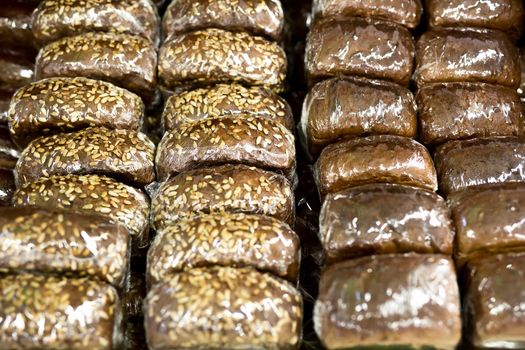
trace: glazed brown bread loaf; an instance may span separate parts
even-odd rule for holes
[[[435,191],[437,187],[437,181],[436,172],[431,157],[426,148],[414,140],[404,137],[388,135],[381,135],[353,139],[327,146],[321,154],[315,166],[319,190],[322,198],[325,194],[337,192],[346,188],[371,183],[394,183],[414,186]]]
[[[278,41],[282,38],[284,26],[284,15],[282,6],[280,0],[261,0],[257,1],[249,0],[174,0],[169,5],[163,18],[163,32],[165,40],[169,40],[178,33],[200,29],[213,28],[219,28],[223,29],[249,32],[256,35],[262,35]]]
[[[204,348],[212,350],[248,348],[253,349],[297,349],[301,339],[302,302],[301,294],[289,283],[267,274],[244,268],[239,269],[233,268],[217,267],[204,269],[197,268],[186,272],[176,274],[172,277],[154,286],[149,292],[145,302],[145,324],[148,343],[151,350],[172,349],[200,349]]]
[[[370,1],[350,0],[313,0],[313,15],[317,18],[322,18],[342,16],[356,16],[370,18],[375,18],[395,22],[412,29],[416,27],[420,21],[422,10],[420,0],[374,0]]]
[[[166,133],[159,144],[155,162],[159,180],[164,180],[171,174],[177,174],[194,168],[218,165],[228,163],[249,165],[280,172],[292,179],[295,172],[295,146],[293,133],[280,124],[267,119],[250,117],[242,118],[225,117],[202,120],[183,125],[178,129]]]
[[[102,216],[76,213],[64,211],[49,211],[31,208],[0,208],[0,271],[4,273],[18,273],[22,271],[40,273],[55,273],[79,276],[94,277],[120,287],[124,285],[128,264],[130,236],[126,228]]]
[[[525,182],[525,140],[517,137],[495,137],[491,138],[482,138],[470,140],[448,142],[437,149],[435,155],[435,162],[439,180],[440,191],[447,196],[455,192],[477,186],[500,183]]]
[[[15,48],[33,51],[35,46],[35,40],[31,28],[31,17],[36,5],[35,3],[21,1],[12,0],[8,1],[3,1],[0,7],[0,47],[7,48]]]
[[[319,237],[329,262],[347,259],[365,255],[371,255],[414,252],[418,253],[451,255],[454,241],[454,232],[449,211],[445,202],[441,197],[432,192],[409,186],[390,184],[370,184],[327,195],[323,204],[320,214]]]
[[[466,337],[468,342],[478,348],[502,348],[513,349],[522,348],[525,343],[525,320],[521,311],[525,297],[525,254],[501,254],[483,258],[469,264],[468,276],[466,286],[465,306],[466,310]]]
[[[159,40],[160,20],[155,5],[149,0],[44,0],[39,4],[32,17],[32,29],[36,39],[41,44],[47,44],[62,38],[89,32],[114,32],[141,36],[155,43]]]
[[[122,316],[118,303],[118,294],[114,287],[107,284],[85,278],[71,278],[37,275],[24,274],[0,277],[0,318],[2,326],[0,330],[0,343],[4,349],[25,349],[36,348],[44,350],[59,349],[98,350],[110,350],[118,347],[122,339],[120,324]]]
[[[18,149],[13,142],[10,135],[8,130],[6,127],[0,126],[0,169],[10,170],[14,169],[17,161],[19,159],[20,153]]]
[[[159,77],[160,83],[166,90],[183,89],[218,83],[224,83],[237,82],[242,84],[267,87],[277,92],[283,92],[286,73],[287,60],[284,50],[277,44],[257,36],[253,36],[244,32],[234,32],[213,28],[175,35],[161,47],[159,55]]]
[[[456,81],[471,82],[483,82],[517,88],[520,82],[520,64],[518,50],[506,34],[495,30],[471,29],[436,29],[424,33],[416,43],[416,58],[415,81],[419,88],[424,84],[436,82],[452,82]]]
[[[13,93],[19,88],[29,83],[33,80],[34,70],[34,56],[22,52],[10,51],[0,51],[0,90],[7,92]]]
[[[492,136],[516,136],[523,135],[524,129],[521,102],[516,90],[506,87],[483,83],[436,83],[422,86],[418,91],[416,96],[419,113],[420,128],[419,139],[426,144],[438,144],[453,140]]]
[[[43,47],[38,54],[36,61],[35,75],[37,80],[54,77],[84,77],[107,81],[131,91],[139,95],[147,102],[153,101],[155,95],[156,81],[157,54],[155,46],[145,38],[125,34],[105,33],[88,33],[61,39]]]
[[[299,129],[303,143],[312,157],[316,158],[324,147],[341,139],[370,134],[389,134],[410,137],[415,137],[417,132],[417,112],[413,95],[409,90],[396,84],[382,81],[357,78],[334,78],[320,82],[313,87],[305,98]]]
[[[24,148],[29,142],[40,136],[73,131],[93,126],[101,126],[111,129],[122,129],[137,130],[141,128],[144,111],[144,104],[138,96],[126,90],[106,82],[84,78],[49,78],[28,85],[18,90],[12,98],[9,116],[10,131],[16,143]]]
[[[520,48],[520,53],[521,73],[521,82],[519,87],[517,91],[521,99],[522,103],[525,102],[525,47]]]
[[[144,192],[106,177],[95,175],[67,175],[43,178],[27,184],[16,191],[12,203],[17,207],[33,206],[48,210],[63,209],[89,214],[98,214],[109,218],[125,226],[132,237],[133,248],[146,246],[149,238],[149,198]]]
[[[355,259],[334,265],[323,272],[321,276],[318,299],[314,309],[314,324],[316,332],[326,349],[349,349],[355,347],[368,347],[373,348],[394,347],[454,349],[461,337],[460,301],[454,266],[451,259],[438,255],[380,255]]]
[[[227,212],[234,213],[262,214],[274,217],[289,224],[294,224],[295,216],[293,191],[288,181],[284,176],[252,167],[241,165],[225,165],[216,167],[212,167],[189,171],[174,177],[162,184],[152,198],[151,218],[152,224],[157,231],[172,225],[179,219],[201,213]]]
[[[458,197],[460,197],[452,207],[452,211],[456,229],[457,241],[457,259],[462,265],[465,261],[495,253],[500,253],[512,251],[525,251],[525,224],[523,220],[525,216],[525,184],[513,184],[496,185],[482,190],[473,190],[460,193]]]
[[[43,177],[56,175],[77,174],[101,174],[116,178],[132,184],[141,185],[149,184],[155,179],[154,162],[155,145],[149,140],[145,134],[129,130],[112,130],[101,127],[94,127],[75,132],[59,134],[36,139],[23,151],[16,166],[16,176],[19,187]]]
[[[430,27],[477,27],[494,29],[498,29],[506,32],[518,40],[523,30],[523,25],[525,18],[523,1],[517,0],[491,0],[487,1],[469,0],[451,0],[447,1],[435,0],[426,0],[425,5]]]
[[[11,206],[12,197],[16,189],[13,171],[9,170],[0,169],[0,207],[7,206]]]
[[[389,80],[404,85],[408,85],[413,67],[414,51],[415,51],[413,38],[409,31],[404,27],[390,22],[349,17],[351,18],[332,18],[315,22],[310,31],[307,38],[305,57],[305,69],[310,85],[327,77],[345,75],[354,75]]]
[[[183,219],[159,231],[148,252],[147,275],[148,283],[152,285],[166,280],[177,272],[189,270],[194,268],[211,266],[252,267],[293,281],[297,279],[299,271],[300,253],[300,240],[288,225],[270,217],[259,215],[233,214],[220,213]]]
[[[270,90],[260,87],[245,87],[239,84],[219,84],[208,88],[199,88],[178,93],[169,97],[164,108],[162,122],[165,130],[178,129],[182,124],[217,117],[235,117],[248,116],[265,118],[279,122],[292,131],[295,127],[291,109],[287,102],[282,98]]]

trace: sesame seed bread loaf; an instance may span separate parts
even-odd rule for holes
[[[129,261],[129,246],[130,236],[128,230],[123,226],[103,216],[77,213],[69,211],[50,211],[33,208],[17,207],[19,208],[0,208],[0,271],[4,273],[15,273],[26,272],[60,274],[71,276],[82,276],[100,279],[117,287],[123,287],[126,277]]]
[[[330,145],[324,149],[316,164],[315,169],[319,190],[321,197],[329,193],[334,193],[344,189],[360,185],[374,183],[394,183],[419,187],[433,191],[437,190],[437,177],[432,158],[427,149],[416,141],[405,137],[389,135],[379,135],[352,139]]]
[[[437,254],[452,255],[454,239],[454,231],[449,210],[443,198],[435,193],[415,187],[395,184],[370,184],[356,187],[327,195],[323,204],[319,218],[319,237],[329,262],[339,261],[367,255],[372,255],[415,252],[425,254]]]
[[[436,29],[425,32],[418,40],[416,44],[416,67],[414,75],[416,84],[419,88],[424,84],[436,82],[484,82],[516,88],[520,85],[521,76],[519,52],[517,48],[505,33],[496,30],[478,29],[470,29]]]
[[[3,276],[0,280],[0,320],[2,320],[0,330],[0,345],[6,349],[33,349],[46,350],[65,349],[88,350],[109,350],[117,348],[122,340],[122,332],[121,325],[122,315],[119,305],[117,290],[112,285],[86,278],[72,278],[38,275],[24,274]]]
[[[452,140],[465,139],[477,137],[500,136],[516,136],[523,135],[524,127],[521,102],[516,90],[503,86],[481,83],[456,82],[458,83],[442,83],[426,84],[419,89],[416,96],[419,112],[420,131],[419,138],[424,144],[437,144]]]
[[[0,126],[0,169],[11,170],[15,168],[17,160],[19,159],[20,153],[18,148],[13,142],[10,134],[8,129],[4,126]]]
[[[107,81],[131,91],[142,97],[147,104],[155,100],[157,56],[156,47],[145,38],[125,34],[105,33],[88,33],[64,38],[49,44],[41,49],[36,59],[35,74],[37,80],[54,77],[84,77]]]
[[[21,49],[33,51],[36,46],[35,40],[31,28],[31,17],[36,6],[36,2],[16,1],[3,1],[0,7],[0,47]]]
[[[177,272],[190,270],[194,268],[211,266],[252,267],[295,282],[299,274],[300,251],[300,242],[298,236],[292,231],[288,225],[268,216],[240,214],[219,213],[217,214],[205,214],[180,220],[166,227],[159,231],[148,252],[147,274],[148,284],[152,285],[164,281]]]
[[[514,183],[525,183],[525,140],[521,137],[490,137],[467,140],[450,141],[437,148],[434,156],[439,182],[440,191],[446,196],[466,189],[493,184]]]
[[[39,178],[56,175],[77,174],[100,174],[116,178],[125,182],[137,185],[145,185],[150,183],[155,179],[154,162],[155,145],[146,135],[139,132],[128,130],[112,130],[102,127],[93,127],[74,132],[41,137],[35,140],[23,151],[17,164],[15,172],[18,186],[35,181]]]
[[[89,32],[109,32],[129,34],[143,37],[155,43],[159,40],[160,20],[155,5],[149,0],[43,0],[32,15],[32,30],[37,41],[41,44],[47,44],[62,38]]]
[[[13,194],[15,193],[16,188],[14,176],[13,171],[11,170],[0,169],[0,207],[7,206],[11,206]]]
[[[48,210],[63,209],[89,214],[96,214],[105,216],[125,226],[132,237],[132,248],[140,248],[146,246],[149,242],[149,198],[144,192],[103,176],[93,175],[66,175],[44,178],[28,183],[17,190],[12,201],[15,207],[32,206]]]
[[[315,21],[308,35],[305,52],[305,70],[310,85],[328,77],[346,75],[354,75],[387,80],[407,86],[412,73],[415,50],[413,37],[409,31],[404,27],[391,22],[353,17],[341,18],[335,18]]]
[[[110,129],[120,129],[139,130],[142,125],[142,118],[144,114],[144,103],[137,95],[107,82],[85,78],[49,78],[28,85],[18,90],[12,98],[8,117],[11,134],[15,142],[22,147],[28,146],[29,142],[40,136],[66,132],[75,131],[92,126],[103,126]]]
[[[420,0],[401,0],[397,1],[387,0],[370,0],[366,1],[356,0],[314,0],[312,5],[314,18],[324,18],[340,16],[357,16],[361,17],[385,20],[395,22],[405,26],[411,29],[415,28],[420,22],[422,11],[422,6]]]
[[[286,101],[271,90],[260,87],[245,87],[239,84],[219,84],[206,88],[199,88],[174,94],[167,99],[162,118],[163,127],[166,131],[177,129],[184,123],[217,117],[225,117],[230,116],[235,117],[248,116],[265,118],[279,122],[287,128],[293,130],[295,126],[291,109]]]
[[[22,52],[12,51],[2,51],[0,48],[0,90],[10,93],[14,93],[19,88],[32,82],[34,73],[34,56]]]
[[[201,120],[183,125],[179,128],[166,133],[159,144],[155,162],[159,180],[163,182],[170,174],[176,174],[199,167],[219,165],[227,163],[236,164],[244,164],[282,173],[293,180],[295,172],[296,162],[294,135],[281,124],[268,119],[251,117],[239,118],[229,117]]]
[[[289,182],[284,176],[256,168],[243,165],[224,165],[220,166],[193,170],[177,175],[162,183],[152,198],[151,218],[153,227],[158,231],[171,225],[179,219],[199,213],[207,213],[224,212],[268,215],[287,223],[293,226],[295,220],[294,201],[293,191]]]
[[[242,84],[267,87],[277,92],[283,92],[287,67],[287,60],[284,50],[277,44],[260,37],[243,32],[234,32],[213,28],[174,35],[170,41],[164,43],[160,50],[159,57],[159,84],[166,90],[184,89],[220,83],[226,83],[237,82]]]
[[[277,349],[290,350],[298,348],[301,339],[302,301],[300,293],[289,283],[267,273],[262,273],[246,268],[213,267],[215,268],[198,268],[176,274],[151,288],[145,301],[145,324],[148,343],[151,350],[180,349],[208,349],[213,350],[236,349]]]
[[[163,32],[166,40],[170,40],[176,33],[185,32],[193,30],[209,28],[219,28],[223,29],[249,32],[253,34],[265,36],[271,39],[279,41],[282,37],[284,26],[284,15],[282,6],[280,0],[261,0],[257,1],[249,0],[174,0],[169,5],[163,18]]]
[[[324,147],[339,140],[357,136],[363,136],[373,134],[389,134],[414,138],[417,133],[417,109],[413,95],[409,90],[397,84],[384,81],[352,77],[328,79],[316,84],[307,95],[304,101],[299,130],[303,144],[313,158],[317,157]]]

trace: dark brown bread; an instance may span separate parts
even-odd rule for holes
[[[65,349],[88,350],[110,350],[118,347],[123,338],[120,327],[122,316],[119,306],[117,291],[111,285],[84,278],[71,278],[37,275],[24,274],[0,277],[0,317],[2,327],[0,329],[0,343],[4,349],[37,349],[44,350]]]
[[[418,25],[421,19],[422,7],[420,0],[370,0],[366,1],[356,0],[313,0],[313,13],[316,18],[324,18],[340,16],[356,16],[390,21],[398,23],[412,29]]]
[[[420,128],[419,139],[425,144],[438,144],[453,140],[492,136],[516,136],[523,135],[524,129],[521,102],[516,90],[506,87],[483,83],[436,83],[423,85],[418,91],[416,96],[419,113]]]
[[[79,276],[94,277],[119,287],[124,286],[129,260],[129,233],[126,228],[102,216],[76,213],[65,211],[49,211],[32,208],[0,208],[0,273],[19,273],[23,271],[39,273],[65,274],[69,276]]]
[[[155,46],[145,38],[125,34],[105,33],[88,33],[61,39],[42,48],[37,56],[35,72],[37,80],[54,77],[84,77],[107,81],[131,91],[139,95],[148,103],[154,100],[156,85],[157,52]]]
[[[472,29],[436,29],[424,33],[416,43],[416,58],[415,81],[420,88],[423,84],[438,82],[452,82],[456,81],[471,82],[484,82],[516,88],[519,86],[521,73],[518,50],[505,33],[494,30]]]
[[[333,261],[348,259],[365,255],[371,255],[414,252],[418,253],[451,255],[454,241],[454,231],[448,208],[444,200],[435,193],[414,187],[391,184],[370,184],[327,195],[323,204],[320,214],[319,236],[328,260]]]
[[[7,92],[1,91],[0,92],[0,125],[6,125],[8,121],[8,112],[12,94]]]
[[[494,253],[501,253],[513,251],[525,251],[525,224],[523,220],[525,216],[525,184],[513,183],[487,187],[481,190],[474,189],[458,195],[458,199],[451,208],[456,228],[457,256],[456,260],[462,264],[468,260]]]
[[[382,255],[359,258],[334,265],[322,273],[319,290],[319,296],[314,309],[314,324],[316,332],[326,349],[349,349],[355,347],[368,347],[373,348],[394,347],[454,349],[461,337],[460,301],[454,266],[451,259],[438,255],[417,255]]]
[[[0,126],[0,169],[10,170],[14,169],[17,161],[20,156],[20,153],[18,148],[13,142],[9,133],[8,129],[4,126]]]
[[[438,0],[426,0],[425,5],[426,13],[429,19],[429,27],[476,27],[494,29],[498,29],[506,32],[516,39],[519,39],[523,30],[523,24],[525,19],[524,6],[522,0],[486,0],[482,1],[474,0],[450,0],[446,1]]]
[[[15,48],[33,51],[35,47],[35,40],[31,28],[31,17],[37,3],[31,2],[33,3],[22,1],[10,0],[8,1],[3,1],[0,7],[0,47],[7,48]]]
[[[451,141],[439,147],[435,154],[435,162],[439,180],[440,191],[446,196],[455,192],[478,186],[498,183],[525,182],[525,139],[516,137],[494,137],[460,141]]]
[[[224,165],[222,166],[194,170],[178,175],[163,183],[152,198],[151,216],[152,224],[158,231],[173,224],[179,219],[201,213],[229,212],[234,213],[262,214],[274,217],[293,226],[295,219],[293,191],[288,180],[284,176],[256,168],[243,165]]]
[[[167,132],[159,144],[155,162],[159,181],[165,180],[169,175],[181,173],[195,168],[225,164],[243,164],[280,172],[292,179],[295,172],[295,145],[293,133],[279,123],[267,119],[250,117],[240,118],[224,117],[201,120],[183,125],[178,129]]]
[[[404,27],[390,22],[375,20],[374,21],[355,17],[351,18],[332,18],[315,22],[308,34],[305,57],[305,69],[310,85],[329,76],[354,75],[389,80],[407,86],[412,72],[415,49],[412,34]]]
[[[398,136],[386,135],[379,135],[353,139],[328,146],[322,152],[315,166],[319,190],[322,198],[325,194],[337,192],[346,188],[372,183],[394,183],[414,186],[434,191],[437,190],[437,181],[436,172],[430,155],[425,147],[412,139]]]
[[[169,40],[178,33],[200,29],[213,28],[219,28],[228,30],[245,31],[257,35],[262,35],[278,41],[282,38],[285,20],[282,6],[280,0],[261,0],[257,1],[249,0],[174,0],[169,5],[163,18],[163,32],[165,40]]]
[[[213,28],[175,35],[161,47],[159,55],[159,77],[160,83],[165,89],[172,90],[221,83],[239,82],[243,84],[267,87],[277,92],[283,92],[286,73],[287,60],[284,50],[277,44],[257,36],[253,36],[243,32],[234,32]]]
[[[41,2],[33,14],[32,19],[32,29],[36,39],[41,44],[47,44],[62,38],[89,32],[107,32],[120,33],[141,36],[155,43],[159,40],[160,20],[155,5],[149,0],[46,0]]]
[[[33,141],[22,153],[16,167],[17,184],[19,187],[43,177],[71,174],[101,174],[116,178],[132,184],[143,185],[151,183],[155,178],[154,165],[155,145],[146,135],[139,132],[128,130],[112,130],[101,127],[93,127],[74,132],[41,137]]]
[[[9,116],[11,134],[18,145],[25,147],[33,140],[40,136],[74,131],[93,126],[101,126],[111,129],[120,129],[139,130],[142,125],[142,117],[144,113],[144,104],[138,96],[126,90],[106,82],[84,78],[49,78],[28,85],[18,90],[12,98]]]
[[[211,266],[252,267],[262,271],[269,272],[292,281],[296,281],[298,276],[300,257],[300,242],[298,237],[287,224],[267,216],[221,213],[217,214],[201,215],[181,220],[159,231],[148,252],[147,277],[150,285],[164,281],[177,272],[190,270],[194,268]]]
[[[320,82],[313,87],[305,98],[299,130],[304,144],[312,157],[316,158],[324,147],[341,139],[372,134],[389,134],[410,137],[415,137],[417,132],[417,118],[416,105],[412,93],[407,89],[396,84],[383,81],[358,78],[334,78]]]
[[[466,329],[466,340],[478,348],[500,348],[515,349],[522,348],[525,343],[525,320],[522,312],[523,302],[525,298],[525,254],[502,254],[483,258],[469,264],[465,301],[466,317],[467,324]]]
[[[287,102],[282,98],[270,90],[262,87],[246,87],[235,84],[219,84],[212,87],[183,91],[173,95],[166,101],[162,122],[165,130],[178,129],[182,124],[217,117],[225,117],[230,116],[234,117],[249,116],[265,118],[279,122],[292,131],[295,127],[291,109]]]
[[[0,169],[0,207],[11,206],[12,197],[16,189],[13,171],[9,170]]]
[[[10,93],[14,92],[21,87],[32,82],[34,73],[34,56],[22,52],[10,51],[4,51],[0,50],[0,90]]]
[[[525,102],[525,46],[520,49],[520,50],[521,80],[520,85],[517,91],[521,99],[522,103]]]
[[[96,214],[105,216],[125,226],[132,237],[133,248],[147,246],[149,237],[149,198],[144,192],[106,177],[95,175],[66,175],[39,179],[20,188],[16,192],[13,199],[13,204],[18,207],[31,206],[42,208],[48,210],[65,209],[88,214]]]
[[[237,268],[216,267],[203,269],[198,268],[177,274],[163,282],[156,285],[150,290],[145,301],[145,324],[148,343],[151,350],[172,349],[200,349],[204,348],[212,350],[245,348],[254,349],[278,349],[289,350],[298,348],[301,338],[302,302],[301,294],[289,283],[268,274],[245,268]]]

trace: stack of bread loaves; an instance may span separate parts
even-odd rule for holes
[[[34,62],[36,50],[35,42],[31,29],[31,15],[37,4],[28,1],[16,0],[3,1],[0,10],[0,206],[9,206],[15,187],[13,172],[14,167],[19,156],[19,149],[12,141],[7,128],[7,114],[11,97],[17,89],[33,80]]]
[[[315,330],[326,349],[346,349],[356,347],[385,347],[396,346],[452,348],[459,342],[461,335],[460,301],[455,269],[451,258],[454,238],[449,211],[443,198],[435,193],[438,187],[436,171],[429,151],[417,141],[417,111],[414,97],[408,88],[413,68],[415,45],[411,32],[419,23],[422,10],[419,0],[401,1],[351,1],[315,0],[313,6],[313,22],[308,36],[305,57],[306,74],[311,88],[304,102],[300,130],[302,144],[315,162],[314,169],[322,204],[319,220],[319,236],[325,255],[325,266],[321,275],[318,298],[314,310]]]
[[[525,149],[523,115],[520,99],[516,91],[520,84],[521,76],[519,53],[515,43],[522,33],[525,16],[523,3],[518,0],[462,1],[447,1],[429,0],[426,5],[429,21],[429,30],[421,36],[417,44],[415,81],[418,87],[417,98],[420,111],[420,137],[425,144],[436,146],[435,159],[441,192],[448,198],[456,229],[456,260],[459,266],[465,269],[464,293],[465,329],[465,340],[476,348],[522,348],[525,344],[525,319],[521,310],[525,302],[525,255],[518,252],[525,251]]]
[[[0,349],[112,349],[121,347],[123,340],[123,323],[128,315],[120,303],[130,288],[129,274],[130,256],[143,256],[149,241],[149,199],[143,187],[155,180],[154,162],[155,146],[140,130],[146,104],[154,103],[156,96],[157,43],[159,39],[160,22],[156,6],[149,0],[46,0],[40,2],[31,19],[32,34],[40,50],[36,58],[35,73],[36,81],[19,88],[12,97],[8,113],[9,130],[15,143],[23,149],[15,168],[16,191],[13,197],[14,208],[1,209],[0,218],[0,270],[8,274],[0,279]]]
[[[173,0],[168,6],[163,21],[163,41],[159,55],[159,83],[167,99],[162,119],[164,135],[157,149],[156,166],[159,185],[153,195],[151,219],[157,235],[148,253],[147,270],[148,293],[144,307],[147,339],[150,349],[296,349],[301,342],[302,298],[296,287],[300,257],[300,241],[292,229],[294,222],[295,145],[291,109],[278,94],[284,90],[287,66],[286,56],[280,45],[283,36],[284,16],[280,0]]]

